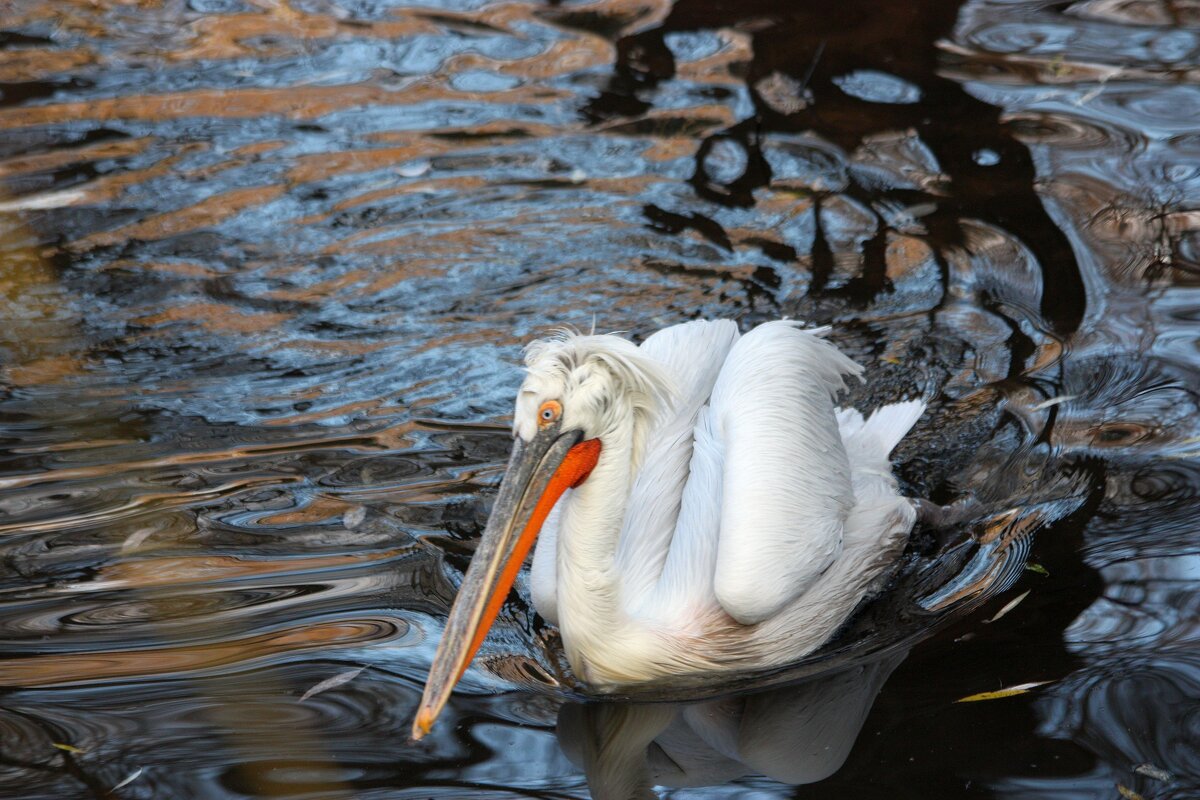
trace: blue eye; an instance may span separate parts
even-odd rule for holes
[[[544,425],[556,421],[562,413],[562,408],[560,402],[553,400],[547,400],[541,406],[538,413],[540,420],[540,424]]]

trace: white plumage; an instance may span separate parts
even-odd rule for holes
[[[804,330],[795,322],[766,322],[741,337],[731,321],[698,321],[663,329],[637,347],[621,336],[564,334],[534,343],[526,350],[527,375],[515,402],[513,453],[487,525],[449,616],[412,731],[417,739],[429,730],[497,614],[534,539],[541,532],[533,560],[531,595],[540,614],[559,625],[567,657],[577,676],[600,689],[673,675],[776,666],[797,660],[827,641],[901,553],[917,511],[898,491],[888,455],[925,409],[919,400],[884,406],[865,419],[855,410],[834,407],[846,376],[860,377],[862,369],[823,338],[826,329]]]
[[[527,354],[528,371],[513,427],[519,436],[532,422],[531,410],[547,398],[562,399],[564,426],[577,426],[604,448],[588,479],[560,499],[537,544],[531,580],[534,603],[540,613],[560,626],[568,661],[581,678],[600,688],[676,674],[780,665],[802,658],[827,640],[899,554],[917,515],[912,505],[899,494],[888,455],[925,409],[919,400],[884,406],[865,420],[857,411],[834,408],[845,376],[860,376],[862,369],[822,337],[827,329],[805,330],[790,322],[765,323],[740,338],[732,321],[691,322],[659,331],[637,349],[621,337],[569,335],[537,343]]]

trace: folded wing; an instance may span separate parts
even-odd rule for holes
[[[847,375],[858,376],[863,370],[822,337],[826,329],[804,330],[791,321],[764,323],[739,339],[730,350],[712,392],[711,403],[715,433],[724,446],[721,517],[714,582],[717,601],[736,621],[750,625],[771,617],[810,588],[841,552],[844,522],[855,502],[848,457],[839,432],[834,400]]]

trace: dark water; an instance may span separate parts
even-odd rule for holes
[[[757,798],[1194,798],[1200,795],[1200,351],[1200,6],[1189,0],[875,2],[391,2],[387,0],[172,0],[119,3],[0,1],[0,795],[7,797],[575,798],[647,796]],[[556,324],[644,333],[697,316],[731,316],[747,324],[785,314],[837,325],[837,339],[872,375],[856,404],[924,394],[932,409],[896,458],[908,489],[945,502],[972,490],[987,510],[946,546],[921,531],[891,588],[826,651],[783,676],[754,676],[768,693],[712,696],[692,705],[589,703],[554,667],[553,638],[518,599],[433,737],[413,746],[407,731],[442,619],[499,475],[520,344]],[[1045,681],[1021,696],[959,704],[965,695]],[[301,702],[306,689],[365,665],[365,672]],[[654,688],[639,696],[696,697],[697,688]]]

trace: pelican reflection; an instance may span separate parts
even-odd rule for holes
[[[558,711],[557,734],[565,754],[584,771],[595,800],[628,800],[657,797],[652,787],[690,788],[717,785],[745,776],[761,775],[786,784],[812,784],[834,775],[845,762],[884,682],[908,653],[904,650],[788,686],[691,704],[643,703],[567,703]]]

